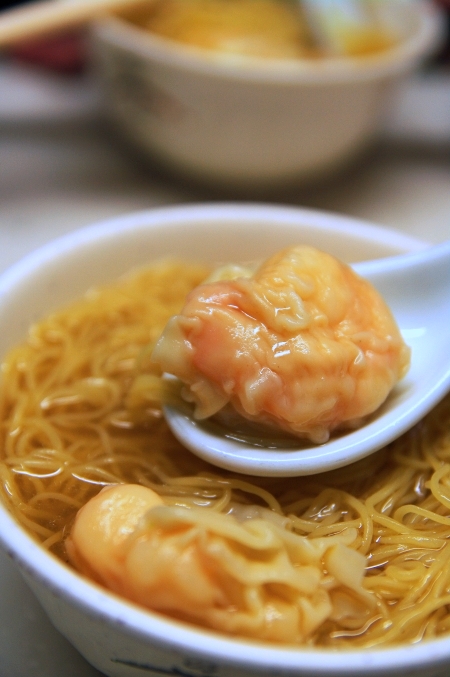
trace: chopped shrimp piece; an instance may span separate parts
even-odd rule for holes
[[[153,358],[163,370],[178,377],[185,385],[183,396],[195,404],[195,416],[200,419],[233,410],[249,421],[277,428],[318,443],[326,442],[333,430],[357,427],[382,404],[393,387],[409,368],[410,352],[387,305],[370,283],[360,277],[349,267],[328,254],[308,246],[297,246],[285,250],[268,259],[253,275],[213,281],[199,286],[191,292],[181,313],[169,321],[153,352]]]
[[[80,571],[113,591],[146,608],[226,633],[284,643],[301,643],[328,618],[342,619],[351,618],[362,624],[376,605],[374,596],[362,586],[367,558],[351,547],[357,539],[357,529],[349,528],[336,535],[309,539],[294,533],[272,520],[257,515],[240,521],[235,515],[218,513],[204,508],[168,506],[151,490],[138,485],[118,485],[101,492],[79,511],[66,547],[70,558]]]

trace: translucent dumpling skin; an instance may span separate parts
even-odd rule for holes
[[[303,642],[329,618],[344,626],[351,621],[360,627],[374,610],[377,600],[364,586],[366,557],[354,548],[357,541],[357,530],[348,527],[338,534],[308,539],[285,528],[281,517],[263,510],[261,516],[241,513],[241,518],[198,507],[169,506],[151,489],[140,485],[125,484],[107,487],[83,506],[78,513],[66,546],[70,561],[78,570],[105,587],[146,608],[226,634],[276,642],[297,644]]]
[[[390,310],[376,290],[349,267],[328,254],[307,246],[298,246],[284,250],[265,261],[253,275],[220,280],[201,285],[191,292],[181,313],[170,320],[154,351],[153,358],[163,370],[176,376],[185,384],[184,397],[195,404],[195,413],[198,418],[210,417],[231,407],[247,420],[284,430],[317,443],[326,442],[332,430],[356,427],[382,404],[397,381],[404,376],[409,366],[410,352],[403,340]]]

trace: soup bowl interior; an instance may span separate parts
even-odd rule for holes
[[[2,355],[25,336],[30,324],[78,297],[91,287],[116,279],[122,273],[169,255],[207,263],[242,262],[262,258],[288,245],[302,243],[314,245],[348,262],[419,250],[427,244],[397,232],[341,216],[294,208],[251,204],[211,204],[174,207],[137,213],[82,229],[46,245],[4,273],[0,279],[0,351]],[[330,651],[296,648],[285,648],[228,638],[175,621],[142,609],[121,599],[82,577],[41,548],[10,515],[6,506],[0,503],[0,543],[14,560],[56,627],[92,664],[107,675],[125,677],[144,674],[185,675],[199,677],[289,676],[328,677],[345,674],[354,677],[405,675],[428,677],[447,674],[450,664],[450,641],[443,639],[410,646],[374,651]]]

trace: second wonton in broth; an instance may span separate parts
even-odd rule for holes
[[[410,355],[391,312],[377,291],[349,267],[328,254],[308,246],[297,246],[286,249],[268,259],[254,272],[231,268],[221,277],[220,273],[190,293],[181,312],[170,320],[155,348],[153,358],[165,372],[175,375],[185,384],[183,396],[194,404],[196,419],[206,418],[225,412],[231,407],[247,420],[320,443],[326,442],[333,430],[357,427],[382,404],[395,384],[408,371]]]

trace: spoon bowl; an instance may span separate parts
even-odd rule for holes
[[[394,389],[385,402],[360,429],[332,437],[324,444],[312,446],[293,438],[249,435],[226,429],[218,424],[195,420],[190,409],[180,406],[165,406],[165,415],[174,435],[193,453],[216,466],[245,474],[284,477],[316,474],[351,464],[382,448],[414,425],[443,397],[450,387],[450,241],[421,252],[354,264],[354,270],[373,284],[383,296],[393,312],[405,340],[412,350],[411,366],[407,375]]]

